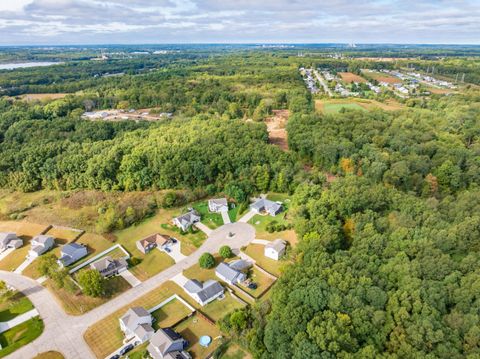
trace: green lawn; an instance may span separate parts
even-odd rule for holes
[[[151,313],[154,319],[153,328],[156,330],[163,327],[170,327],[178,323],[182,319],[188,316],[192,311],[180,301],[176,299],[172,300],[160,308],[155,311]]]
[[[131,359],[141,359],[148,358],[149,356],[147,349],[149,342],[147,342],[143,344],[136,347],[135,349],[128,353],[128,358]]]
[[[187,349],[194,359],[201,359],[205,358],[217,348],[220,343],[218,339],[214,339],[221,335],[219,330],[215,325],[211,324],[197,314],[184,321],[174,328],[184,339],[188,340],[190,345]],[[210,336],[212,338],[212,342],[208,348],[202,347],[199,343],[199,338],[204,335]]]
[[[38,318],[33,318],[25,322],[12,328],[5,332],[0,334],[0,343],[2,347],[0,351],[0,357],[4,357],[18,349],[23,346],[31,342],[35,339],[40,336],[42,332],[44,327],[43,322]]]
[[[205,314],[211,319],[215,321],[219,320],[229,313],[236,309],[242,308],[244,305],[231,296],[226,290],[224,299],[217,299],[213,301],[200,309]]]
[[[176,263],[174,261],[168,254],[164,252],[159,250],[154,250],[142,257],[140,263],[134,266],[129,268],[130,272],[136,276],[139,280],[144,281],[166,269]]]
[[[247,206],[242,206],[241,204],[237,204],[235,207],[229,210],[228,214],[230,218],[231,222],[236,222],[242,215],[248,211],[249,207]]]
[[[359,105],[355,103],[334,104],[326,103],[328,104],[324,104],[324,113],[327,114],[332,114],[339,113],[343,107],[344,108],[350,110],[357,110],[366,111],[366,109]]]
[[[260,244],[250,244],[242,251],[255,260],[258,266],[259,266],[268,272],[276,276],[280,276],[282,271],[282,267],[287,263],[284,261],[277,261],[270,258],[264,256],[264,246]]]
[[[30,301],[23,293],[19,292],[8,292],[0,297],[0,322],[8,321],[14,318],[19,315],[27,312],[34,308],[33,304]]]
[[[207,226],[211,229],[215,229],[223,225],[223,220],[221,214],[217,213],[211,213],[208,208],[208,202],[204,201],[199,202],[195,203],[190,207],[193,207],[201,216],[201,222]],[[186,208],[185,211],[186,213]]]

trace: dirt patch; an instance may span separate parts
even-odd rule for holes
[[[282,150],[287,151],[288,149],[287,132],[285,128],[288,120],[289,114],[289,110],[273,110],[273,117],[266,118],[265,122],[267,126],[267,130],[269,135],[269,142],[281,148]]]
[[[36,101],[40,101],[53,100],[60,99],[65,97],[69,94],[67,93],[43,93],[39,94],[25,94],[20,96],[21,99],[27,101],[27,102]]]
[[[364,78],[353,73],[349,72],[340,72],[337,74],[339,74],[344,82],[349,83],[357,82],[358,83],[365,83],[366,81]]]

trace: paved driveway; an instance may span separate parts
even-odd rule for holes
[[[216,253],[222,245],[228,245],[235,249],[245,246],[255,238],[255,229],[248,224],[238,222],[225,225],[211,232],[209,237],[202,246],[189,256],[137,286],[130,289],[102,305],[80,316],[71,316],[66,314],[51,293],[34,280],[12,272],[0,271],[0,279],[22,292],[31,300],[44,322],[45,326],[42,335],[31,343],[19,349],[6,358],[33,358],[39,353],[54,350],[61,352],[66,359],[89,359],[95,357],[84,340],[83,335],[87,328],[107,316],[156,288],[198,262],[201,255],[205,252]]]
[[[222,211],[221,213],[224,224],[228,224],[231,223],[230,216],[229,218],[228,211]]]
[[[8,248],[6,249],[2,252],[0,254],[0,260],[2,260],[12,252],[16,249],[13,248]]]
[[[212,229],[211,229],[204,224],[200,222],[196,222],[198,223],[195,223],[195,227],[202,231],[203,232],[208,236],[212,233]]]
[[[245,215],[238,220],[238,222],[246,223],[257,213],[251,210],[245,214]]]
[[[266,245],[270,243],[270,241],[261,239],[254,239],[253,241],[252,239],[252,244],[255,244]]]
[[[33,262],[36,258],[28,257],[27,257],[23,263],[18,267],[16,268],[14,272],[20,274],[22,273],[25,268]]]
[[[135,287],[141,284],[141,281],[136,278],[129,270],[125,270],[118,274],[122,277],[133,287]]]
[[[35,309],[33,309],[25,313],[18,315],[12,319],[8,321],[4,322],[0,322],[0,333],[2,333],[30,319],[39,315],[38,311]]]
[[[180,241],[177,241],[177,243],[173,243],[168,245],[168,247],[170,250],[170,252],[165,251],[162,247],[157,247],[157,249],[165,253],[174,259],[175,263],[176,263],[186,258],[186,256],[181,253],[181,245]]]

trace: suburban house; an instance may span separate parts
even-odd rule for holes
[[[75,243],[69,243],[61,247],[61,252],[59,260],[57,262],[61,267],[65,267],[70,265],[82,258],[87,256],[88,252],[87,247],[83,245]]]
[[[217,199],[212,199],[208,200],[208,203],[209,211],[214,213],[228,211],[228,203],[226,198],[219,198]]]
[[[16,248],[14,249],[21,247],[23,244],[23,240],[19,238],[18,238],[16,234],[12,232],[0,232],[0,251],[4,251],[8,248]]]
[[[280,239],[277,239],[265,245],[264,250],[264,255],[267,257],[277,261],[284,255],[286,248],[286,242]]]
[[[200,221],[201,218],[200,215],[193,209],[188,212],[180,216],[173,219],[173,223],[184,232],[188,230],[192,225]]]
[[[53,237],[45,235],[38,235],[33,238],[30,243],[31,243],[31,248],[28,253],[28,257],[35,258],[43,254],[49,250],[54,246],[55,242]]]
[[[276,202],[268,200],[269,199],[263,198],[258,200],[254,203],[250,205],[250,209],[255,212],[258,213],[262,213],[264,212],[272,216],[276,215],[282,211],[282,205]]]
[[[243,272],[247,270],[252,267],[253,264],[250,262],[246,260],[240,259],[236,259],[238,260],[234,260],[228,263],[228,266],[232,269]]]
[[[146,254],[157,247],[157,246],[161,246],[167,243],[171,239],[168,235],[158,234],[160,233],[156,233],[144,238],[137,241],[136,242],[136,246],[138,250],[144,254]]]
[[[230,267],[229,265],[223,262],[216,267],[215,273],[217,277],[226,282],[229,284],[234,285],[238,283],[242,282],[246,280],[246,274],[240,271]]]
[[[125,336],[127,340],[134,338],[136,342],[143,343],[147,341],[152,337],[154,333],[154,329],[152,327],[152,317],[148,311],[141,307],[132,307],[119,319],[120,327]]]
[[[113,259],[109,256],[106,256],[90,264],[91,268],[98,271],[104,278],[117,275],[122,272],[128,269],[128,265],[127,261],[123,258]]]
[[[161,328],[150,338],[150,343],[147,348],[150,355],[153,359],[191,359],[191,355],[187,352],[185,350],[189,343],[184,339],[180,335],[170,328]]]
[[[212,280],[208,280],[203,283],[199,281],[194,279],[195,280],[188,280],[183,287],[186,293],[192,297],[196,302],[203,306],[209,303],[219,297],[223,296],[224,290],[222,286],[218,281]]]

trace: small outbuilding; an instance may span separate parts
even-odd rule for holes
[[[269,258],[277,261],[284,255],[286,248],[286,242],[280,239],[277,239],[265,245],[264,251],[264,255]]]

